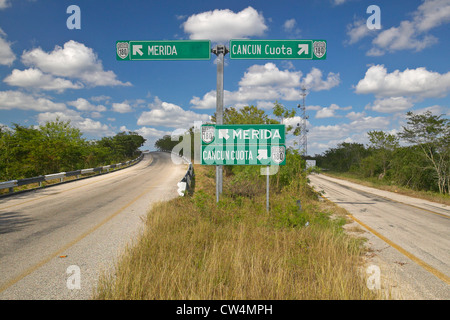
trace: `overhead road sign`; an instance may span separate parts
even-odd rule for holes
[[[238,39],[230,41],[230,59],[280,59],[284,60],[288,59],[321,60],[326,60],[327,44],[326,40],[259,40]]]
[[[210,40],[172,40],[170,41],[116,41],[116,59],[120,61],[155,60],[210,60],[211,54],[211,49]]]

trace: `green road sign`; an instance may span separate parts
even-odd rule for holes
[[[202,145],[201,161],[202,165],[286,165],[286,149],[285,145],[225,145],[218,145],[213,144],[209,145]]]
[[[230,59],[292,59],[326,60],[327,45],[326,40],[230,40]]]
[[[127,61],[142,60],[210,60],[211,51],[210,40],[175,40],[171,41],[116,41],[116,59],[120,61],[127,60]]]
[[[284,165],[286,156],[285,137],[285,125],[263,125],[244,124],[240,125],[202,125],[201,130],[202,149],[201,158],[201,163],[205,165]]]
[[[260,145],[285,144],[285,125],[268,125],[246,124],[240,125],[202,125],[202,145],[208,145],[212,144],[217,145],[252,145],[250,144]]]

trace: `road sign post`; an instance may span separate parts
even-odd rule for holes
[[[217,55],[217,77],[216,100],[216,122],[219,126],[223,124],[223,110],[224,92],[224,88],[223,84],[224,80],[224,56],[228,53],[228,49],[223,45],[217,45],[215,48],[211,49],[211,52]],[[216,165],[216,202],[218,202],[221,194],[223,190],[223,165]]]

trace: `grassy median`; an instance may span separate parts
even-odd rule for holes
[[[342,226],[346,222],[344,213],[331,204],[318,201],[317,196],[306,184],[306,179],[298,179],[278,192],[272,192],[270,200],[270,212],[266,213],[265,188],[251,196],[236,195],[236,186],[225,176],[223,197],[218,205],[215,201],[214,167],[196,166],[196,187],[193,195],[158,204],[148,213],[145,230],[140,238],[127,249],[116,265],[114,274],[103,274],[94,295],[95,299],[159,299],[164,300],[179,299],[183,300],[198,299],[272,299],[279,300],[302,299],[381,299],[381,294],[368,289],[361,269],[363,248],[361,241],[344,233]],[[302,211],[296,204],[301,199]]]

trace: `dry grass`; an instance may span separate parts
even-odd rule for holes
[[[277,195],[271,196],[271,213],[265,213],[265,196],[250,198],[242,197],[234,198],[225,192],[224,199],[216,206],[214,191],[214,182],[208,169],[198,166],[196,170],[196,191],[193,197],[180,198],[155,205],[148,215],[145,232],[133,245],[128,248],[117,264],[115,274],[104,274],[94,295],[94,299],[156,299],[160,300],[223,299],[264,299],[279,300],[302,299],[381,299],[379,294],[368,289],[358,270],[362,262],[362,247],[360,242],[342,232],[343,217],[330,219],[327,204],[321,203],[305,191],[298,191],[298,186],[294,186]],[[294,201],[301,194],[303,211],[298,211]]]

